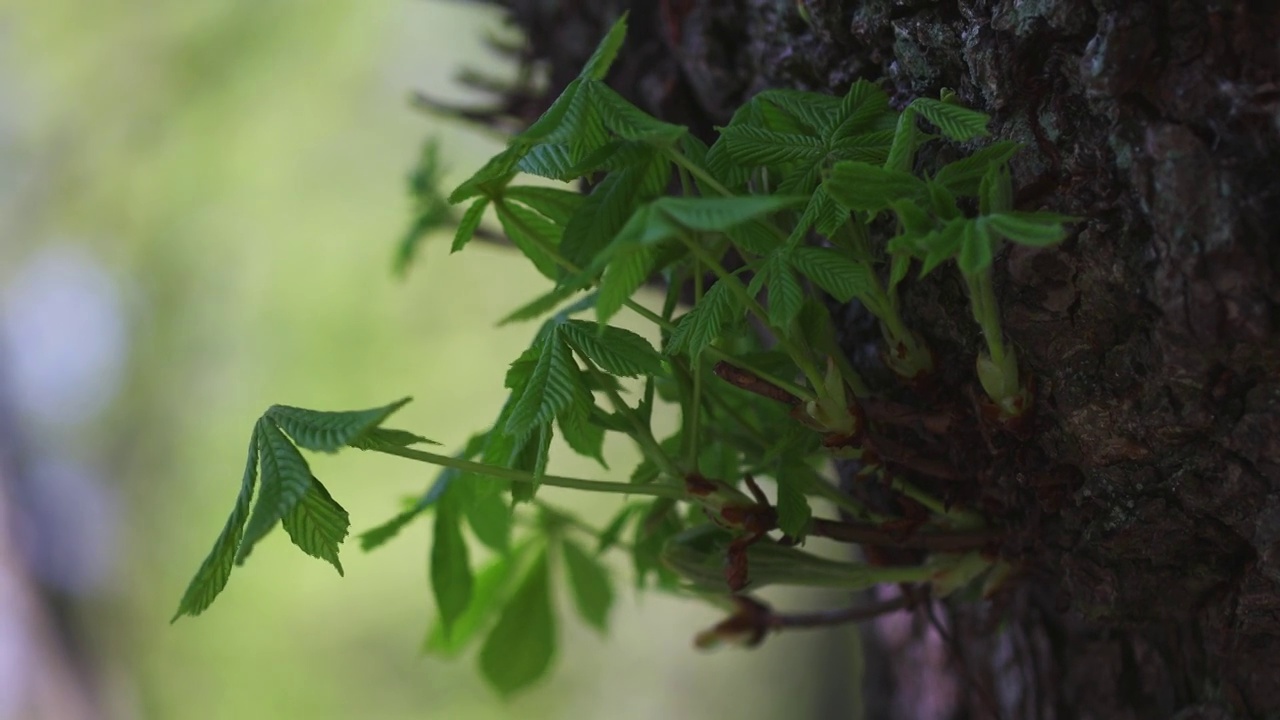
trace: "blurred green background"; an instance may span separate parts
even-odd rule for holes
[[[529,340],[533,326],[494,327],[495,320],[543,288],[534,272],[505,250],[482,245],[450,257],[443,237],[431,239],[406,280],[390,273],[394,245],[410,218],[404,180],[425,138],[439,136],[452,183],[495,149],[492,138],[415,113],[405,100],[414,88],[448,100],[476,100],[451,79],[464,66],[511,72],[483,48],[484,33],[501,29],[501,15],[489,5],[401,0],[386,2],[0,0],[0,358],[0,381],[13,407],[4,441],[12,457],[6,512],[15,538],[1,555],[26,558],[51,622],[77,640],[68,651],[91,689],[82,709],[40,698],[34,678],[5,664],[48,641],[0,620],[0,718],[603,718],[824,718],[852,685],[849,634],[774,637],[761,651],[706,655],[691,649],[693,633],[719,620],[715,609],[656,595],[636,596],[629,567],[615,564],[620,593],[609,637],[601,639],[564,611],[559,659],[551,680],[505,704],[482,684],[471,657],[453,663],[419,654],[420,641],[434,614],[426,579],[429,523],[421,522],[372,555],[346,544],[344,579],[273,533],[205,616],[167,624],[186,582],[208,550],[234,500],[251,423],[272,402],[328,409],[364,408],[413,394],[398,424],[455,447],[491,422],[503,399],[502,372]],[[312,457],[313,468],[351,513],[354,533],[379,524],[428,483],[432,469],[378,455]],[[0,612],[22,618],[21,604],[0,593]]]

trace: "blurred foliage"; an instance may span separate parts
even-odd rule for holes
[[[320,563],[298,562],[282,537],[271,537],[236,576],[216,609],[195,622],[165,624],[193,563],[202,557],[236,491],[245,422],[271,402],[362,408],[372,399],[411,393],[420,399],[404,411],[406,423],[453,447],[490,418],[504,396],[502,372],[528,341],[529,327],[491,328],[537,286],[534,271],[496,247],[448,258],[443,237],[426,242],[405,282],[391,275],[395,244],[410,216],[404,178],[426,136],[446,131],[407,109],[408,90],[427,86],[438,97],[466,98],[447,79],[466,62],[488,62],[479,42],[497,16],[471,4],[189,0],[181,3],[53,0],[0,0],[0,103],[11,108],[18,145],[3,152],[15,181],[1,221],[0,278],[33,248],[55,242],[82,242],[124,282],[130,302],[131,375],[123,396],[92,430],[58,442],[119,481],[122,540],[112,582],[80,606],[81,622],[93,639],[113,716],[158,718],[545,717],[775,717],[818,691],[816,676],[778,679],[786,693],[757,681],[813,648],[806,637],[781,638],[767,655],[739,654],[705,662],[690,647],[689,638],[717,614],[661,598],[626,598],[607,642],[580,625],[564,628],[567,648],[555,680],[506,707],[484,688],[470,665],[417,657],[431,612],[426,580],[428,528],[416,527],[376,555],[351,554],[344,580]],[[316,457],[312,467],[341,492],[357,533],[397,513],[402,498],[421,492],[431,473],[384,457]],[[448,184],[492,147],[492,140],[454,128],[440,156]]]

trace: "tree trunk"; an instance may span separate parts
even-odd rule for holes
[[[647,0],[631,3],[631,35],[610,81],[635,103],[708,139],[736,106],[762,88],[784,87],[841,93],[858,77],[882,81],[900,103],[951,88],[968,105],[993,115],[992,135],[1026,145],[1013,162],[1018,209],[1048,209],[1085,217],[1067,243],[1044,251],[1013,247],[996,260],[995,275],[1005,330],[1036,385],[1036,412],[1017,437],[980,435],[968,428],[949,438],[917,438],[972,470],[973,480],[953,492],[977,503],[1011,534],[1003,554],[1021,561],[1026,573],[992,606],[955,606],[936,619],[954,652],[922,694],[911,647],[933,641],[923,630],[895,645],[874,637],[891,655],[867,690],[869,718],[1174,718],[1275,717],[1280,713],[1280,231],[1280,11],[1274,1],[1181,0]],[[934,348],[941,369],[934,388],[896,399],[959,408],[979,397],[973,367],[980,341],[958,276],[943,270],[904,285],[904,315]],[[504,4],[531,39],[526,59],[549,60],[553,90],[573,76],[625,2],[507,0]],[[875,376],[874,332],[854,306],[839,313],[847,320],[846,347],[865,372]],[[951,692],[948,708],[929,710],[930,691]],[[515,108],[535,116],[542,103]]]

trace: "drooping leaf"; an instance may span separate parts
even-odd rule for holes
[[[1010,141],[997,141],[960,160],[942,166],[933,177],[934,181],[943,185],[954,194],[964,196],[973,196],[978,194],[980,181],[991,166],[1004,164],[1022,148],[1021,144]]]
[[[977,218],[966,221],[963,228],[959,253],[957,257],[957,262],[962,272],[970,275],[986,270],[991,264],[994,240],[987,225],[986,218]]]
[[[399,429],[376,427],[367,431],[347,444],[351,447],[364,450],[376,450],[381,448],[406,447],[417,444],[439,445],[441,444],[411,432]]]
[[[575,453],[597,461],[603,468],[609,469],[603,455],[604,428],[592,422],[592,411],[598,409],[594,407],[587,412],[572,412],[562,413],[558,418],[561,435],[565,441]]]
[[[669,340],[666,351],[670,355],[683,352],[696,359],[705,347],[710,344],[741,316],[744,310],[737,295],[731,291],[731,283],[741,283],[736,277],[726,277],[712,285],[693,309],[681,317]]]
[[[554,280],[558,276],[559,268],[551,254],[560,242],[562,228],[532,210],[513,202],[499,201],[495,205],[499,219],[507,236],[518,249],[524,254],[543,275]]]
[[[1064,239],[1068,234],[1065,224],[1079,221],[1075,217],[1046,212],[1004,212],[991,215],[985,218],[990,229],[1013,242],[1029,246],[1042,247],[1055,244]]]
[[[661,154],[647,147],[634,155],[632,162],[608,174],[593,190],[565,227],[560,251],[567,259],[582,268],[591,265],[596,256],[619,232],[640,205],[665,193],[670,175],[670,162]]]
[[[915,198],[924,195],[925,183],[909,173],[896,171],[857,161],[842,161],[835,164],[824,184],[825,191],[838,203],[849,210],[878,211],[889,207],[894,200]]]
[[[513,145],[494,156],[471,177],[458,186],[447,199],[453,205],[480,195],[492,195],[514,177],[517,165],[526,149],[523,145]]]
[[[792,250],[790,257],[792,265],[800,272],[841,302],[847,302],[853,298],[862,296],[871,291],[875,284],[874,274],[869,266],[830,248],[800,247]]]
[[[539,550],[526,574],[505,605],[495,625],[489,633],[480,651],[480,667],[482,674],[500,695],[508,697],[538,681],[548,670],[555,652],[556,620],[551,603],[548,564],[545,548]]]
[[[256,424],[249,443],[248,455],[237,500],[212,549],[192,578],[171,621],[175,621],[184,614],[194,616],[208,608],[227,583],[234,564],[238,548],[249,513],[258,473],[259,453],[259,430]]]
[[[435,597],[440,619],[446,635],[455,621],[467,608],[471,600],[473,578],[467,546],[461,530],[462,515],[460,495],[456,486],[446,491],[437,504],[430,558],[430,574],[432,590]]]
[[[1013,192],[1011,174],[1007,164],[1003,163],[989,166],[979,185],[979,211],[981,215],[987,215],[1012,211],[1013,204]]]
[[[929,98],[918,98],[910,104],[910,108],[939,128],[947,138],[958,141],[966,141],[974,138],[988,135],[987,125],[990,119],[986,114],[957,105]]]
[[[511,550],[510,554],[497,556],[475,574],[470,601],[466,609],[453,623],[447,635],[442,624],[437,620],[428,633],[423,645],[423,651],[452,658],[461,653],[472,639],[485,629],[518,580],[518,570],[531,546],[527,542]]]
[[[591,101],[599,113],[607,129],[622,139],[641,142],[658,147],[671,147],[688,131],[685,127],[660,121],[629,102],[606,84],[596,81],[583,88],[590,93]]]
[[[584,202],[585,197],[579,193],[550,187],[529,185],[510,187],[504,191],[504,198],[518,202],[529,207],[558,225],[564,226]]]
[[[601,278],[596,309],[596,316],[599,323],[605,323],[620,310],[636,291],[643,285],[653,272],[657,254],[653,247],[633,245],[623,250],[615,251],[606,271]]]
[[[498,326],[535,319],[547,314],[581,290],[573,285],[562,285],[556,287],[513,311],[504,317],[498,322]]]
[[[282,524],[294,544],[307,554],[329,562],[342,576],[343,570],[339,560],[339,546],[347,535],[350,524],[348,513],[329,494],[322,484],[315,477],[310,477],[310,487],[299,502],[282,519]]]
[[[560,328],[563,337],[576,349],[606,372],[616,376],[629,377],[660,374],[663,370],[661,357],[648,341],[639,335],[626,329],[582,320],[568,320]]]
[[[904,173],[909,173],[913,168],[916,152],[921,141],[921,134],[917,126],[915,110],[909,105],[899,116],[889,154],[883,165],[886,170]]]
[[[804,292],[791,267],[788,252],[781,251],[768,258],[756,274],[747,290],[754,297],[762,289],[767,291],[767,311],[771,326],[786,330],[799,312],[804,300]]]
[[[456,471],[446,470],[440,474],[429,490],[422,495],[414,504],[387,521],[360,534],[359,538],[362,550],[369,551],[384,544],[399,534],[400,531],[438,501],[443,492],[449,487],[451,476],[457,475]]]
[[[608,615],[614,600],[609,573],[600,561],[586,551],[574,541],[566,539],[561,543],[569,582],[579,614],[591,625],[602,632],[607,630]]]
[[[477,231],[489,202],[487,196],[476,199],[467,209],[459,222],[451,248],[451,252],[457,252],[465,247]]]
[[[500,494],[485,491],[474,481],[459,486],[463,513],[474,535],[487,547],[497,552],[506,552],[510,547],[511,535],[514,519],[511,507]],[[492,482],[504,482],[496,480]]]
[[[778,525],[782,532],[793,538],[798,538],[803,536],[811,516],[812,512],[801,486],[802,479],[798,477],[794,478],[788,478],[778,477],[777,482],[777,501]]]
[[[569,349],[556,330],[549,333],[541,344],[536,364],[507,421],[505,431],[517,437],[524,437],[538,426],[550,423],[554,416],[577,404],[587,404],[590,396],[581,377],[581,371],[573,359]]]
[[[634,503],[627,503],[615,516],[599,535],[596,554],[601,554],[617,544],[628,522],[639,513],[641,506]]]
[[[312,475],[306,462],[293,444],[266,415],[258,421],[259,463],[261,489],[248,521],[236,559],[237,563],[243,563],[255,544],[281,521],[294,507],[310,489]]]
[[[412,399],[407,397],[381,407],[355,411],[318,411],[282,405],[276,405],[269,408],[265,415],[276,426],[288,433],[299,447],[317,451],[335,452],[343,446],[351,444],[369,431],[378,426]]]

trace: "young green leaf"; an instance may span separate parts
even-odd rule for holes
[[[329,562],[342,576],[343,570],[339,560],[339,546],[347,535],[350,524],[348,513],[329,494],[322,484],[315,478],[311,476],[309,489],[299,502],[282,519],[282,524],[294,544],[307,554]]]
[[[523,204],[531,208],[557,225],[564,226],[581,207],[585,199],[582,194],[545,186],[517,186],[507,188],[504,192],[503,197]]]
[[[615,516],[599,535],[596,554],[599,555],[617,544],[627,524],[633,517],[637,516],[643,506],[628,502]]]
[[[1011,211],[1013,207],[1013,192],[1011,175],[1007,163],[989,166],[979,185],[979,214],[988,215]]]
[[[929,98],[918,98],[910,104],[910,108],[935,125],[950,139],[958,141],[966,141],[974,138],[988,135],[987,125],[990,119],[986,114],[957,105]]]
[[[184,614],[194,616],[206,610],[225,586],[229,578],[247,519],[257,479],[259,456],[259,431],[256,424],[251,437],[239,495],[231,512],[211,551],[202,563],[190,582],[180,602],[172,622]]]
[[[608,615],[614,600],[609,574],[603,564],[572,540],[565,539],[561,544],[570,587],[580,615],[591,625],[602,632],[607,630]]]
[[[702,351],[739,319],[744,311],[737,295],[731,291],[731,283],[739,283],[736,277],[726,277],[714,283],[692,310],[682,316],[670,338],[666,351],[670,356],[683,351],[695,360]]]
[[[646,146],[642,152],[635,153],[628,164],[609,173],[593,190],[566,225],[560,250],[566,259],[582,268],[590,265],[597,255],[620,231],[641,204],[662,195],[665,191],[670,177],[670,164],[666,157]]]
[[[909,105],[899,116],[889,153],[883,165],[885,169],[896,172],[910,173],[913,168],[916,151],[922,141],[922,136],[917,126],[915,110]]]
[[[571,410],[558,416],[558,423],[562,437],[574,452],[580,455],[597,461],[604,468],[608,470],[608,466],[603,456],[604,428],[592,422],[592,410],[598,409],[593,407],[585,413]]]
[[[590,93],[591,102],[599,113],[607,129],[622,139],[641,142],[658,147],[671,147],[688,131],[684,126],[670,124],[660,121],[638,108],[602,82],[597,81],[585,86],[584,90]]]
[[[430,488],[411,506],[387,521],[360,534],[361,549],[367,552],[387,542],[398,535],[400,531],[438,501],[443,492],[449,487],[451,478],[457,475],[456,471],[444,470]]]
[[[630,377],[663,373],[662,358],[648,341],[637,334],[625,329],[581,320],[568,320],[560,327],[560,332],[570,345],[605,371],[615,376]]]
[[[476,199],[467,209],[459,222],[451,248],[450,252],[457,252],[467,245],[478,229],[489,202],[487,196]]]
[[[551,254],[560,241],[562,230],[549,220],[535,212],[518,204],[499,200],[495,205],[499,219],[507,236],[518,249],[524,254],[543,275],[554,280],[558,276],[559,267]]]
[[[790,89],[774,89],[761,92],[752,98],[751,103],[757,108],[763,127],[778,132],[807,134],[826,137],[841,120],[841,99],[828,95]]]
[[[1069,234],[1063,224],[1078,221],[1075,217],[1046,212],[1005,212],[988,216],[986,220],[989,228],[1013,242],[1030,246],[1041,247],[1057,244]]]
[[[469,482],[461,483],[458,488],[462,509],[468,524],[475,535],[485,546],[497,552],[506,552],[510,547],[511,533],[514,519],[511,507],[500,493],[483,486],[487,484],[496,484],[497,488],[507,487],[510,482],[489,478],[468,478]]]
[[[508,697],[538,681],[549,669],[555,651],[556,621],[551,602],[547,554],[544,547],[536,555],[529,570],[511,596],[481,648],[479,661],[482,675],[502,696]]]
[[[442,626],[447,636],[452,625],[468,606],[471,599],[473,579],[467,546],[461,530],[461,498],[456,487],[450,487],[437,504],[431,551],[430,575],[433,594],[435,598]]]
[[[298,446],[311,450],[327,452],[335,452],[343,446],[351,444],[382,423],[392,414],[412,400],[407,397],[385,406],[366,410],[334,412],[330,411],[318,411],[288,406],[276,405],[269,408],[265,415],[276,426],[288,433]]]
[[[994,239],[987,225],[987,218],[975,218],[965,222],[961,239],[960,251],[957,257],[957,262],[963,274],[972,275],[985,270],[991,265]]]
[[[464,612],[455,619],[447,635],[442,624],[437,620],[428,633],[423,645],[423,651],[449,657],[456,657],[479,632],[483,630],[513,588],[518,577],[517,571],[531,547],[528,541],[506,555],[500,555],[492,560],[475,575],[470,602]]]
[[[628,12],[624,12],[612,26],[606,35],[597,46],[579,74],[579,78],[599,80],[603,80],[616,57],[626,37]]]
[[[392,447],[407,447],[417,444],[439,445],[441,444],[411,432],[399,429],[376,427],[365,432],[348,443],[348,446],[364,450],[374,450]]]
[[[842,161],[835,164],[823,186],[832,199],[848,210],[877,211],[888,208],[894,200],[916,198],[924,195],[926,188],[924,182],[909,173],[892,170],[857,161]]]
[[[753,298],[764,288],[767,292],[767,309],[770,325],[779,329],[786,330],[799,312],[804,300],[804,291],[791,268],[789,252],[779,251],[769,257],[757,272],[748,288],[748,292]]]
[[[776,132],[748,126],[724,127],[719,135],[724,149],[735,162],[744,165],[758,165],[776,167],[791,165],[809,166],[819,161],[826,153],[826,147],[820,138],[804,135]]]
[[[800,484],[801,478],[790,478],[784,479],[780,477],[777,481],[777,501],[778,525],[782,532],[793,538],[798,538],[804,536],[809,520],[813,514]]]
[[[256,434],[259,444],[259,454],[261,490],[249,518],[236,559],[237,563],[243,563],[255,544],[293,509],[310,488],[312,475],[306,462],[293,444],[267,416],[263,416],[258,422]]]
[[[625,305],[631,297],[645,282],[654,271],[657,253],[653,247],[633,245],[624,249],[616,249],[611,253],[612,257],[600,281],[598,298],[596,306],[596,316],[599,323],[604,324]]]
[[[582,290],[571,285],[561,285],[518,308],[499,320],[498,325],[501,326],[513,323],[536,319],[549,313],[571,297]]]
[[[453,205],[480,195],[492,196],[513,178],[519,161],[528,148],[524,145],[514,144],[493,157],[470,178],[458,186],[447,199]]]
[[[573,359],[569,347],[563,342],[558,328],[549,333],[539,346],[539,355],[526,384],[510,414],[504,430],[515,437],[524,437],[538,426],[550,423],[555,416],[575,405],[587,405],[590,401],[590,395],[584,384],[581,371]]]
[[[840,111],[840,122],[829,135],[833,147],[838,147],[850,139],[868,132],[882,130],[881,126],[886,119],[894,118],[895,113],[890,109],[888,96],[879,86],[860,78],[853,83],[841,102]],[[886,149],[892,137],[892,127],[890,125],[888,138],[885,142]]]
[[[933,177],[934,181],[941,184],[954,194],[964,196],[973,196],[978,194],[981,180],[991,167],[1005,164],[1015,154],[1021,149],[1022,145],[1011,141],[997,141],[964,158],[941,167]]]
[[[853,298],[863,296],[872,291],[876,284],[874,275],[870,267],[830,248],[797,247],[790,254],[791,263],[796,269],[841,302],[847,302]]]

